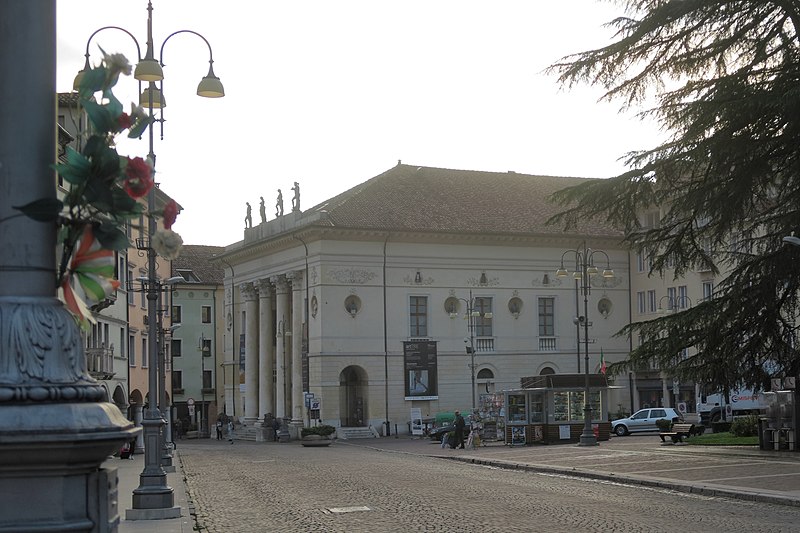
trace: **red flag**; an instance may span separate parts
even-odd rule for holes
[[[601,349],[600,370],[603,375],[605,375],[607,370],[607,366],[605,361],[603,351],[601,347]]]

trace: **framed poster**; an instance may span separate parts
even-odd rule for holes
[[[437,364],[437,341],[410,342],[410,341],[403,342],[404,352],[405,400],[427,400],[438,399]]]
[[[526,445],[526,426],[511,426],[511,445]]]

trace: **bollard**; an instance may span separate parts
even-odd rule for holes
[[[395,438],[398,438],[398,435],[397,424],[395,424]]]

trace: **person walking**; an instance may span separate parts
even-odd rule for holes
[[[455,448],[465,449],[463,434],[465,426],[465,421],[463,417],[460,413],[460,411],[455,411],[455,418],[454,422],[455,432]]]

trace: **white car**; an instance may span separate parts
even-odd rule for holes
[[[615,420],[611,422],[613,432],[618,436],[623,436],[633,432],[637,432],[658,431],[656,421],[660,419],[666,419],[675,422],[682,421],[682,416],[675,408],[655,408],[641,409],[629,417]]]

